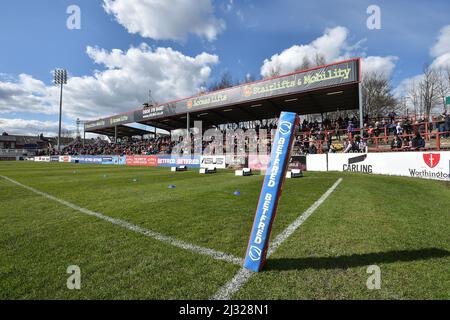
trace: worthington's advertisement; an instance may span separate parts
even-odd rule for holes
[[[376,153],[360,154],[356,153],[348,154],[328,154],[328,171],[334,171],[355,172],[369,174],[376,174],[397,175],[410,177],[450,181],[450,152],[445,152],[431,151],[429,152],[398,152]]]

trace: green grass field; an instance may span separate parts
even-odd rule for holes
[[[304,178],[286,180],[272,235],[272,240],[317,200],[342,176],[343,181],[331,195],[313,214],[269,259],[264,271],[253,275],[247,283],[233,295],[232,299],[450,299],[450,183],[407,178],[335,173],[306,173]],[[238,272],[241,266],[176,247],[88,215],[68,207],[0,178],[0,299],[209,299]],[[244,256],[262,182],[263,176],[235,177],[233,171],[222,171],[214,175],[199,175],[197,170],[173,174],[168,168],[154,168],[44,163],[0,162],[0,174],[26,185],[81,207],[193,244],[240,257]],[[366,286],[368,266],[374,264],[381,268],[381,290],[369,290]],[[81,290],[68,290],[66,268],[77,264],[81,269]],[[242,191],[240,196],[232,195],[235,190]],[[168,189],[172,183],[176,188]]]

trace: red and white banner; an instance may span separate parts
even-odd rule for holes
[[[158,157],[156,156],[149,156],[143,155],[145,156],[126,156],[126,165],[131,166],[147,166],[156,167],[158,164]]]
[[[263,171],[267,170],[268,165],[270,160],[270,155],[264,155],[250,154],[248,158],[248,165],[251,170],[263,170]]]
[[[71,161],[71,156],[60,156],[59,158],[59,162],[70,163]]]

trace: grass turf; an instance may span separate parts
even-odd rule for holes
[[[450,299],[450,183],[407,178],[336,173],[308,173],[301,179],[286,180],[272,235],[272,239],[314,202],[340,177],[345,178],[338,188],[316,212],[279,249],[268,261],[265,271],[255,275],[233,298],[246,299]],[[70,209],[0,178],[0,299],[208,299],[235,274],[239,267],[162,243]],[[0,162],[0,174],[80,206],[192,243],[242,257],[245,251],[262,182],[263,176],[237,177],[230,171],[222,171],[214,175],[200,175],[195,170],[173,174],[166,168],[152,168],[46,163]],[[66,286],[68,265],[80,265],[82,276],[82,290],[68,290]],[[382,273],[381,290],[368,290],[366,267],[373,264],[379,265]],[[232,195],[235,190],[241,191],[241,196]],[[168,189],[172,183],[176,188]]]

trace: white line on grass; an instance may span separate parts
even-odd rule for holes
[[[188,243],[147,229],[135,225],[123,220],[114,218],[86,209],[64,200],[55,197],[46,193],[25,185],[19,182],[5,176],[0,176],[4,179],[14,184],[40,195],[46,198],[83,213],[100,219],[108,222],[154,239],[164,243],[167,243],[174,246],[208,256],[217,260],[222,260],[234,264],[241,265],[242,259],[222,252]]]
[[[343,178],[339,178],[323,195],[300,216],[281,233],[276,238],[269,246],[267,254],[267,257],[270,257],[288,237],[306,221],[315,211],[334,191],[341,182]],[[244,268],[241,268],[230,281],[220,288],[212,298],[214,300],[229,300],[238,291],[242,288],[255,272],[250,271]]]

